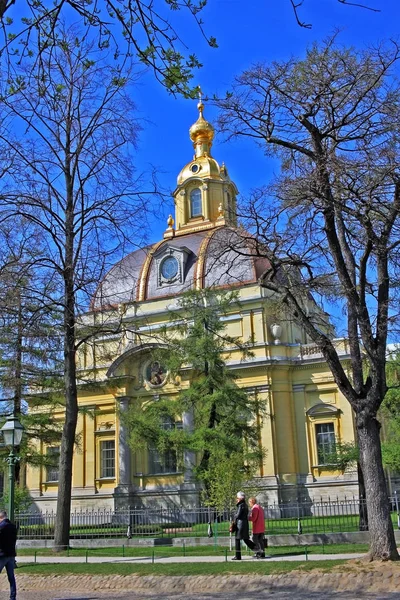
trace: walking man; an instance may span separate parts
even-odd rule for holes
[[[254,558],[265,558],[264,538],[265,532],[265,520],[264,511],[262,507],[258,504],[255,497],[250,497],[249,502],[250,510],[249,519],[252,523],[252,539],[255,547],[255,551]]]
[[[10,600],[16,600],[16,584],[14,570],[16,551],[16,545],[17,531],[16,527],[7,517],[6,511],[2,510],[0,512],[0,574],[5,566],[10,587]]]

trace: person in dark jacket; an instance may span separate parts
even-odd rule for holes
[[[5,566],[10,586],[10,600],[16,600],[16,584],[14,572],[16,549],[17,530],[15,525],[8,519],[6,511],[2,510],[0,513],[0,574]]]
[[[237,509],[233,521],[236,525],[235,538],[235,555],[232,560],[241,560],[241,540],[243,540],[248,547],[254,551],[255,545],[249,538],[249,532],[248,509],[245,498],[245,494],[242,492],[237,492]]]

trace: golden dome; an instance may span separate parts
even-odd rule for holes
[[[203,112],[204,106],[201,99],[197,106],[199,110],[199,116],[197,121],[190,127],[189,131],[190,137],[194,145],[196,158],[203,156],[210,156],[211,147],[214,136],[214,129],[211,123],[205,120],[203,116]]]
[[[220,168],[216,160],[208,156],[201,156],[187,163],[179,174],[177,180],[177,185],[182,185],[187,180],[191,178],[196,178],[205,179],[210,178],[223,180],[220,174]]]

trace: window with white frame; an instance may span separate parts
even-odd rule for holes
[[[115,440],[105,440],[100,442],[100,478],[115,478]]]
[[[202,205],[201,192],[200,188],[194,188],[190,193],[190,216],[193,217],[201,216],[202,214]]]
[[[52,447],[47,447],[46,452],[47,461],[46,474],[46,482],[57,482],[59,478],[59,468],[60,450],[60,446],[50,446]]]
[[[333,421],[328,423],[321,423],[315,425],[316,437],[316,443],[318,463],[319,465],[323,465],[328,464],[331,460],[332,453],[336,452],[335,451],[336,445],[335,430]]]

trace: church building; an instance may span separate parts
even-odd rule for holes
[[[154,358],[158,331],[167,323],[180,295],[190,289],[219,288],[236,290],[239,300],[230,313],[223,316],[227,335],[251,341],[252,355],[243,359],[239,351],[230,353],[226,365],[235,371],[238,386],[266,403],[266,415],[261,418],[260,444],[265,451],[257,479],[262,503],[309,501],[349,496],[358,493],[356,473],[352,470],[338,471],[324,459],[337,441],[354,442],[354,423],[351,408],[338,389],[318,347],[310,341],[298,323],[279,313],[271,293],[260,286],[259,279],[266,268],[266,260],[236,249],[243,243],[236,219],[236,200],[238,191],[223,162],[221,166],[212,156],[213,127],[203,116],[204,106],[200,100],[198,118],[189,131],[195,154],[179,173],[174,194],[175,214],[169,216],[163,239],[127,255],[110,270],[99,284],[89,311],[82,319],[82,328],[99,326],[99,333],[94,339],[82,345],[79,357],[79,412],[76,449],[74,454],[72,509],[95,509],[137,506],[193,506],[199,503],[198,489],[193,479],[192,466],[196,458],[187,451],[182,466],[172,452],[159,453],[154,449],[135,451],[128,445],[128,433],[122,416],[133,401],[150,402],[166,396],[175,396],[182,387],[190,385],[190,369],[173,378],[160,360]],[[46,446],[43,442],[40,451],[55,458],[53,467],[28,467],[27,484],[36,506],[41,509],[55,509],[58,485],[57,445]],[[335,339],[334,343],[345,365],[350,355],[346,339]],[[192,427],[190,415],[184,414],[180,426]],[[310,297],[310,310],[320,311],[321,319],[326,317]],[[113,334],[112,323],[121,325]],[[55,418],[64,418],[61,409]]]

